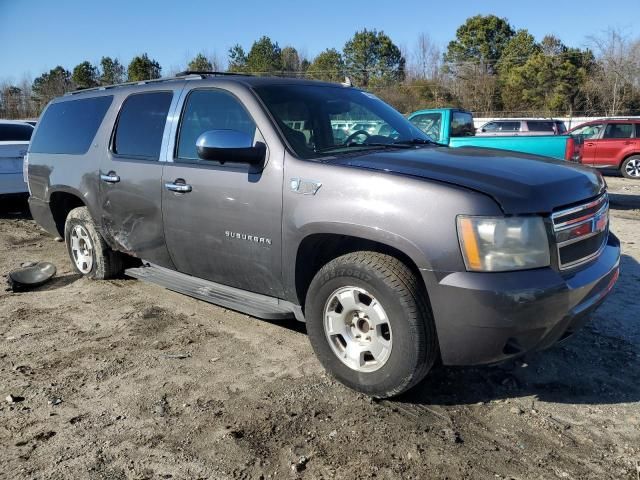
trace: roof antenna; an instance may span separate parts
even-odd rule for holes
[[[350,78],[351,77],[345,76],[345,78],[343,82],[340,84],[346,87],[352,87],[353,85]]]

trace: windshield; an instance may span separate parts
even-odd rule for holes
[[[395,110],[372,94],[352,88],[308,85],[268,85],[254,88],[275,119],[291,147],[300,158],[315,158],[331,154],[342,154],[358,150],[398,147],[404,143],[409,144],[429,143],[430,139]]]

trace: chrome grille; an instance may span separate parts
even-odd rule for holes
[[[606,192],[596,199],[585,204],[569,208],[553,213],[551,217],[555,236],[559,269],[564,270],[581,265],[591,260],[599,255],[607,242],[609,220],[608,216],[609,206],[608,196]]]

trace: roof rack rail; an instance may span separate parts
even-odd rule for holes
[[[246,73],[236,72],[227,72],[199,70],[186,70],[176,74],[176,77],[182,77],[192,75],[198,75],[204,78],[206,76],[252,76]]]
[[[208,76],[250,76],[247,74],[232,72],[204,71],[197,71],[187,70],[179,73],[171,77],[162,77],[162,78],[128,82],[117,84],[101,86],[77,90],[65,93],[65,96],[73,95],[86,92],[106,90],[116,88],[136,85],[140,85],[172,81],[182,80],[186,77],[191,76],[200,76],[200,78],[205,78]]]

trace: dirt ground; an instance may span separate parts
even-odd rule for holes
[[[609,177],[615,204],[611,217],[612,230],[622,239],[622,274],[612,296],[595,314],[591,322],[566,344],[499,366],[475,368],[438,368],[417,389],[394,401],[375,401],[350,391],[328,377],[314,357],[301,323],[270,323],[176,294],[132,279],[95,282],[74,275],[64,246],[39,230],[28,215],[5,206],[0,216],[0,275],[27,261],[52,261],[59,269],[54,281],[29,293],[0,292],[0,477],[46,479],[194,478],[357,478],[640,479],[640,183]]]

